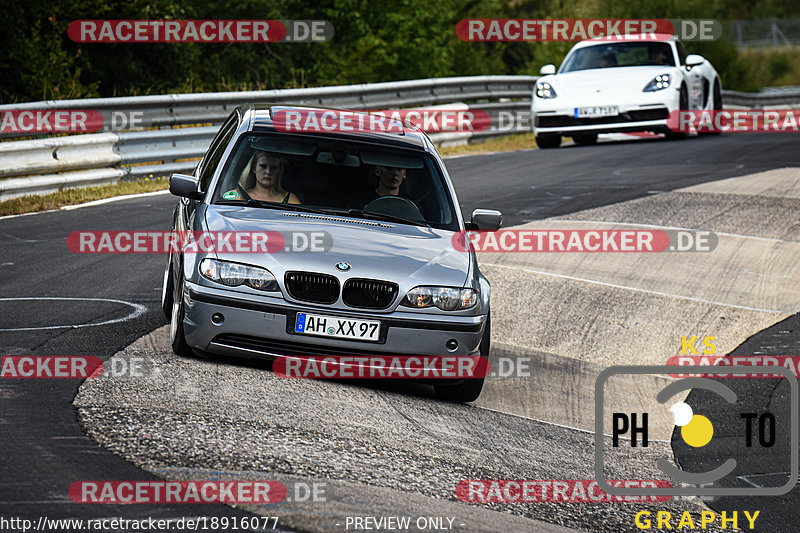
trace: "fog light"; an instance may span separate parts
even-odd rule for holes
[[[458,341],[454,339],[451,339],[446,342],[446,347],[448,351],[453,352],[457,350],[458,346]]]
[[[221,325],[224,321],[224,316],[220,313],[214,313],[211,318],[212,323],[216,325]]]

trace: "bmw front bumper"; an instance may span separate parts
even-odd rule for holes
[[[244,357],[271,358],[301,355],[408,355],[469,356],[478,354],[487,315],[469,316],[425,314],[398,310],[388,313],[374,313],[320,306],[295,304],[278,297],[257,297],[199,285],[187,282],[184,294],[185,313],[184,330],[187,343],[193,348],[214,353]],[[381,340],[377,342],[357,341],[293,333],[294,319],[297,312],[311,312],[347,318],[381,320]],[[458,343],[456,349],[448,349],[447,344],[454,340]]]

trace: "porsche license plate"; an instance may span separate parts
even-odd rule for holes
[[[574,108],[575,118],[593,118],[613,116],[619,115],[618,106],[593,106],[589,107]]]
[[[321,336],[377,342],[380,338],[380,321],[345,318],[327,315],[322,315],[307,313],[297,313],[294,329],[294,333]]]

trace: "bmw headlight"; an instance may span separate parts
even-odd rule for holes
[[[553,87],[549,83],[545,82],[541,82],[536,84],[535,92],[537,97],[545,99],[558,97]]]
[[[671,80],[669,74],[662,74],[657,76],[647,84],[643,90],[645,92],[652,92],[662,90],[670,87]]]
[[[206,258],[201,261],[199,269],[200,273],[206,278],[212,281],[233,287],[235,286],[246,285],[252,288],[265,291],[277,291],[278,287],[277,282],[272,274],[267,270],[260,267],[218,260],[210,258]]]
[[[401,305],[417,308],[436,307],[445,311],[451,311],[468,308],[474,306],[477,301],[478,292],[470,288],[461,288],[426,286],[420,286],[412,289],[406,294],[405,298],[401,301]]]

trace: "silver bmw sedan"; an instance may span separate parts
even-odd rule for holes
[[[199,352],[273,359],[343,356],[434,356],[488,358],[490,341],[490,287],[464,237],[467,230],[498,230],[502,217],[498,210],[474,210],[470,223],[463,220],[453,185],[434,145],[424,133],[403,124],[361,121],[361,129],[350,122],[284,120],[327,113],[327,118],[342,118],[339,111],[271,105],[242,105],[229,115],[192,175],[173,174],[169,190],[180,199],[173,213],[172,230],[187,237],[170,253],[164,276],[161,305],[169,321],[172,349],[181,356]],[[431,380],[438,397],[453,401],[474,401],[480,393],[484,377]]]

